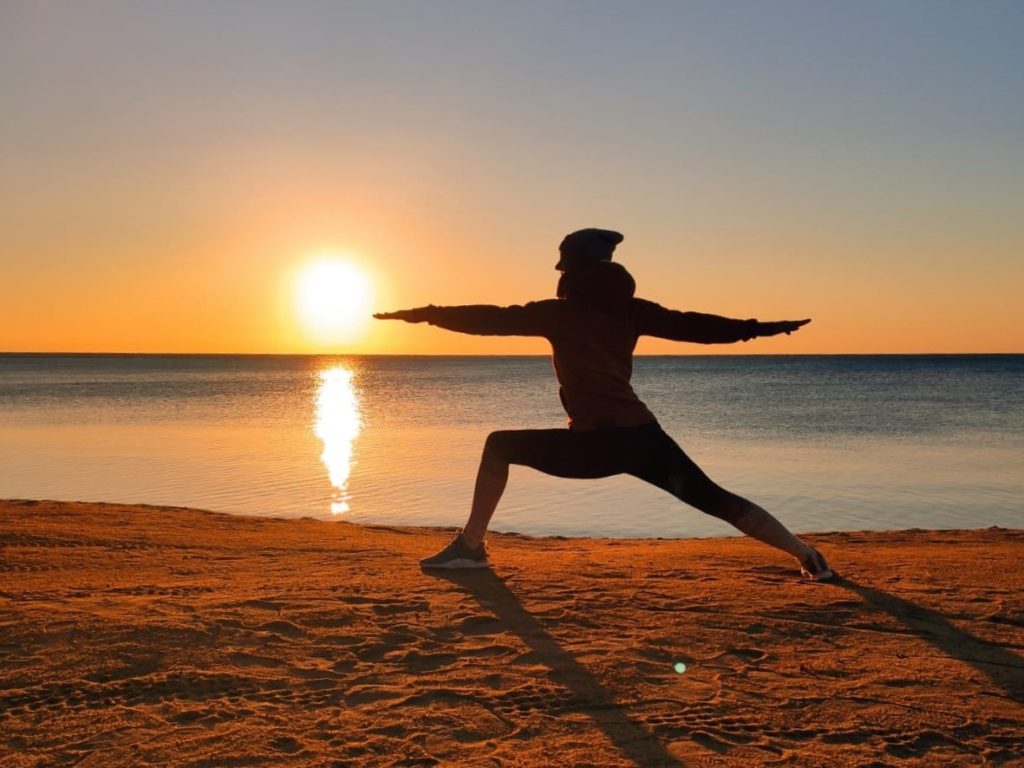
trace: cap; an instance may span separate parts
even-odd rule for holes
[[[622,234],[611,230],[592,228],[587,228],[572,232],[563,239],[559,247],[561,257],[555,268],[559,270],[564,270],[576,264],[592,261],[610,261],[616,245],[622,242],[624,238]]]

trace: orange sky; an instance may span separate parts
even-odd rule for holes
[[[761,319],[814,319],[797,335],[715,348],[646,340],[639,351],[651,353],[735,353],[1024,352],[1024,194],[1023,101],[1008,98],[1021,84],[1022,50],[988,5],[928,17],[936,35],[920,37],[921,14],[880,5],[869,8],[883,27],[816,11],[813,2],[795,16],[750,5],[732,15],[703,4],[620,16],[612,6],[586,20],[545,3],[491,13],[460,2],[393,18],[372,9],[300,5],[292,16],[261,6],[243,25],[213,6],[166,4],[133,8],[104,2],[91,9],[12,2],[0,9],[0,91],[9,106],[0,122],[0,223],[0,351],[496,354],[547,352],[539,340],[472,338],[421,326],[376,322],[358,337],[326,343],[301,326],[293,292],[294,276],[316,252],[351,253],[374,282],[376,311],[427,304],[518,303],[554,294],[556,246],[565,232],[587,226],[615,228],[627,236],[615,255],[637,278],[638,294],[672,307]],[[615,57],[593,49],[594,39],[616,42]]]

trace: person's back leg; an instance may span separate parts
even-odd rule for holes
[[[747,499],[715,485],[718,493],[712,493],[695,503],[686,499],[688,495],[684,489],[683,495],[675,494],[680,498],[705,512],[728,522],[745,534],[759,541],[789,554],[798,560],[803,574],[809,578],[816,580],[828,579],[833,575],[822,555],[816,550],[791,532],[774,516],[758,505]]]
[[[667,491],[686,503],[705,513],[726,521],[745,534],[767,545],[785,552],[798,560],[802,572],[811,579],[820,580],[830,578],[833,574],[821,554],[792,533],[776,518],[760,506],[719,486],[704,473],[667,434],[661,431],[652,449],[630,473]]]

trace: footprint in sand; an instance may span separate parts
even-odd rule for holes
[[[288,754],[293,754],[303,749],[303,744],[297,740],[291,737],[278,737],[269,743],[276,750]]]
[[[296,637],[305,634],[304,630],[291,622],[283,620],[275,620],[262,625],[256,628],[257,630],[281,636],[292,637]]]
[[[241,652],[234,652],[228,655],[228,660],[236,666],[243,667],[252,667],[256,666],[273,667],[279,667],[286,663],[279,659]]]

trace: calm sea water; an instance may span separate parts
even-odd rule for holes
[[[0,355],[0,496],[192,506],[239,514],[337,519],[386,524],[460,525],[466,516],[481,445],[491,429],[562,426],[564,422],[550,365],[546,358]],[[685,450],[719,483],[764,505],[797,531],[1008,526],[1024,528],[1024,355],[970,356],[649,357],[636,359],[635,388]],[[534,534],[689,537],[731,534],[733,529],[630,477],[580,481],[556,479],[516,466],[492,527]]]

